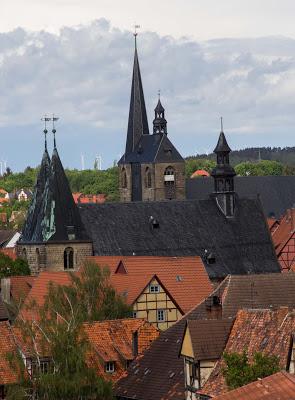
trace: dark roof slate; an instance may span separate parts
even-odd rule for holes
[[[183,363],[183,359],[179,355],[183,335],[187,320],[202,320],[213,317],[208,314],[207,307],[208,299],[206,299],[171,327],[162,333],[152,344],[142,357],[136,359],[128,370],[128,375],[122,378],[116,385],[116,395],[120,399],[152,400],[156,399],[167,400],[183,400],[185,396]],[[295,273],[283,274],[274,274],[231,276],[227,277],[216,289],[211,296],[219,295],[222,305],[222,318],[232,320],[239,309],[248,308],[268,308],[271,304],[273,309],[286,305],[295,308]]]
[[[66,241],[73,240],[78,241],[89,240],[82,222],[79,211],[75,203],[61,162],[56,147],[52,155],[49,176],[46,182],[41,209],[39,213],[33,235],[30,236],[22,235],[20,242],[29,242]]]
[[[216,320],[212,319],[205,320],[187,320],[187,328],[189,329],[194,355],[195,361],[199,360],[214,360],[220,358],[226,345],[227,341],[232,325],[233,321],[230,319],[220,319]]]
[[[0,232],[0,248],[5,246],[9,241],[15,235],[16,231],[12,230],[1,229]]]
[[[127,135],[125,155],[133,152],[141,136],[149,134],[149,130],[147,117],[142,83],[140,70],[138,58],[137,49],[135,48],[133,71],[130,104],[128,126]]]
[[[263,208],[265,216],[269,216],[272,215],[278,218],[285,214],[286,210],[294,206],[295,198],[295,176],[257,176],[241,177],[239,176],[235,178],[235,191],[242,197],[255,197],[259,195]],[[186,197],[189,199],[194,199],[199,200],[207,197],[212,191],[214,186],[214,182],[212,178],[205,178],[201,179],[198,178],[194,179],[186,179]]]
[[[209,277],[218,279],[223,278],[229,274],[240,274],[274,272],[280,271],[264,216],[258,199],[253,200],[237,198],[234,218],[226,218],[219,209],[213,197],[206,200],[117,203],[79,205],[82,220],[93,243],[95,255],[135,255],[172,256],[187,256],[198,255],[202,257]],[[211,253],[216,262],[210,264],[205,261],[206,255]],[[152,218],[158,222],[157,228],[151,223]]]
[[[167,163],[172,162],[184,162],[184,160],[180,154],[174,146],[169,139],[166,134],[154,134],[152,135],[143,135],[140,139],[134,151],[124,155],[119,162],[119,164],[138,162],[139,163],[151,163],[156,162],[160,163],[163,162]]]
[[[218,142],[214,150],[214,153],[230,153],[231,151],[231,150],[228,144],[225,136],[223,131],[221,131],[219,137]]]
[[[43,155],[39,172],[37,178],[32,199],[28,212],[24,227],[22,231],[22,235],[21,240],[25,241],[29,241],[33,240],[37,226],[37,222],[42,208],[42,204],[45,188],[46,182],[49,174],[50,164],[50,158],[46,149],[45,148]]]

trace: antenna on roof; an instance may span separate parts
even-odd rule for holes
[[[221,132],[223,132],[223,117],[220,117],[221,127]]]
[[[137,29],[140,29],[140,25],[139,25],[135,23],[133,27],[134,27],[134,33],[133,33],[135,40],[135,48],[137,48],[137,42],[136,40],[138,33]]]
[[[52,119],[48,117],[47,117],[46,113],[42,119],[41,117],[41,121],[44,121],[44,128],[43,132],[45,137],[45,149],[47,152],[47,132],[48,134],[47,126],[47,122],[48,122]]]
[[[52,131],[54,138],[54,147],[56,150],[56,136],[55,138],[56,131],[55,126],[55,122],[59,120],[59,117],[57,117],[53,114],[51,121],[52,119],[52,127],[53,127]]]

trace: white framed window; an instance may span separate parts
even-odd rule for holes
[[[106,362],[105,365],[105,372],[109,373],[113,373],[115,370],[115,363],[112,361],[108,362]]]
[[[159,293],[160,291],[160,286],[156,284],[151,284],[149,288],[151,294],[152,293]]]
[[[157,321],[160,322],[164,322],[166,319],[166,311],[162,309],[158,310],[157,311]]]

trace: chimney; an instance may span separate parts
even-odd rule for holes
[[[138,354],[138,331],[136,331],[132,333],[132,353],[134,358],[136,358]]]
[[[11,297],[10,290],[11,292],[11,281],[10,277],[6,278],[2,278],[1,281],[1,296],[3,301],[7,303],[10,303]]]

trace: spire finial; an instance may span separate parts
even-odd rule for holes
[[[56,149],[56,136],[55,138],[56,131],[55,126],[55,122],[59,120],[59,118],[54,115],[56,114],[53,114],[52,117],[52,131],[54,138],[54,149]]]
[[[223,132],[223,118],[221,115],[220,119],[221,125],[221,132]]]
[[[161,93],[161,89],[158,89],[158,100],[160,100]]]
[[[134,27],[134,33],[133,33],[135,40],[135,50],[137,47],[137,37],[138,33],[137,29],[141,28],[139,27],[141,26],[135,23],[133,27]]]
[[[44,128],[43,132],[45,137],[45,149],[47,152],[47,132],[48,134],[47,126],[47,122],[48,122],[52,119],[48,117],[47,117],[46,113],[43,118],[40,119],[43,121],[44,121]]]

